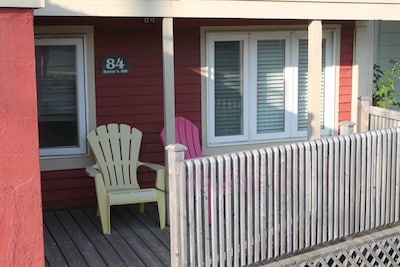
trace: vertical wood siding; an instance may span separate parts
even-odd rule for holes
[[[163,97],[161,19],[156,19],[154,24],[144,24],[142,18],[57,18],[35,17],[36,26],[55,25],[93,25],[95,42],[95,71],[97,125],[113,122],[120,123],[125,123],[140,129],[143,133],[141,160],[164,164],[164,149],[160,140],[159,134],[163,126]],[[185,116],[201,128],[200,26],[262,25],[293,25],[298,24],[307,25],[306,21],[233,20],[211,20],[175,19],[174,25],[176,104],[176,115]],[[95,197],[94,192],[89,184],[93,182],[82,171],[71,170],[71,174],[67,171],[42,172],[43,203],[45,207],[57,207],[95,204]],[[341,62],[342,66],[340,72],[340,95],[339,116],[340,120],[350,120],[351,80],[353,29],[353,22],[344,22],[341,36],[342,46]],[[100,73],[101,58],[110,55],[120,55],[128,58],[130,62],[130,73],[125,75],[104,75]],[[150,173],[143,173],[139,181],[145,188],[154,185],[154,179]]]

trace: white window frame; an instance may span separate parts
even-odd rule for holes
[[[205,108],[206,120],[203,124],[207,130],[205,137],[206,148],[218,147],[230,145],[250,145],[260,143],[280,143],[290,141],[306,139],[307,135],[306,131],[297,131],[297,81],[298,39],[307,39],[307,31],[301,30],[293,30],[275,31],[267,30],[261,31],[258,29],[254,31],[203,31],[203,37],[205,40],[205,54],[203,69],[207,71],[205,76],[206,86],[205,90],[206,100]],[[256,45],[255,39],[283,39],[287,40],[285,54],[286,65],[285,70],[285,132],[278,133],[258,134],[253,132],[256,130],[256,116],[251,116],[246,113],[252,114],[256,114],[256,105],[244,104],[244,121],[249,124],[245,126],[244,134],[240,136],[215,137],[214,108],[214,75],[213,71],[214,61],[214,41],[231,40],[235,41],[237,36],[250,36],[248,40],[252,39],[246,47],[252,51],[243,51],[243,55],[249,55],[249,60],[243,59],[245,63],[243,65],[248,66],[250,78],[243,81],[244,96],[244,101],[250,100],[250,103],[255,103],[256,97],[256,93],[249,90],[256,91],[256,86],[252,83],[256,82]],[[331,99],[337,99],[336,57],[335,48],[338,44],[336,38],[337,28],[323,30],[323,37],[326,41],[325,95],[324,122],[324,128],[320,130],[323,137],[334,134],[337,103]],[[287,116],[288,112],[296,114],[292,120],[287,119],[294,116]],[[244,77],[246,76],[246,66],[243,70]],[[247,39],[239,39],[246,43]]]
[[[56,37],[36,36],[35,39],[35,46],[60,46],[67,45],[76,47],[76,88],[77,125],[78,127],[78,146],[70,147],[52,147],[40,148],[40,156],[42,157],[87,154],[86,136],[87,128],[86,92],[85,73],[85,54],[84,52],[85,36]]]
[[[208,46],[209,48],[207,58],[211,60],[209,65],[214,66],[214,45],[211,45],[216,41],[242,41],[241,49],[242,47],[242,53],[244,54],[242,64],[242,72],[243,76],[248,76],[249,54],[248,56],[249,51],[248,47],[249,43],[245,40],[248,38],[246,33],[237,33],[227,34],[223,36],[217,34],[211,33],[208,37]],[[209,127],[208,129],[211,131],[209,135],[212,143],[227,143],[244,141],[249,138],[249,127],[244,126],[244,131],[242,135],[229,136],[215,137],[215,127]],[[207,102],[209,107],[214,107],[215,101],[214,72],[214,68],[212,67],[209,70],[208,88],[210,93]],[[242,84],[243,100],[244,103],[248,102],[249,94],[248,92],[249,88],[249,84],[244,81]],[[215,125],[215,117],[214,108],[209,108],[208,119],[211,125]],[[244,117],[249,116],[249,109],[248,105],[244,105],[243,113]],[[246,123],[245,119],[242,123]]]
[[[251,85],[250,87],[251,95],[250,103],[257,103],[257,40],[285,40],[285,65],[284,74],[285,78],[284,82],[285,92],[285,116],[284,131],[277,133],[271,133],[257,134],[257,105],[250,105],[253,116],[249,116],[250,126],[252,133],[250,138],[249,143],[253,142],[257,142],[267,140],[285,139],[290,137],[290,133],[288,130],[290,126],[290,121],[285,118],[289,117],[289,113],[291,110],[291,105],[293,101],[293,96],[286,93],[292,85],[292,81],[287,79],[291,74],[292,72],[290,65],[290,32],[285,31],[283,32],[255,32],[250,36],[251,44],[251,49],[254,53],[251,53],[251,61],[252,63],[250,72],[251,76],[249,77]]]
[[[89,150],[86,140],[87,131],[96,127],[96,107],[95,100],[94,47],[93,26],[39,26],[35,28],[35,41],[44,44],[47,40],[51,40],[58,44],[74,44],[73,40],[77,38],[82,40],[82,56],[83,61],[82,64],[77,64],[77,71],[82,71],[84,75],[78,78],[78,82],[83,90],[77,90],[78,98],[77,109],[78,107],[78,120],[79,134],[78,139],[80,144],[79,147],[66,147],[44,148],[40,149],[40,161],[41,171],[59,170],[84,168],[94,162]]]

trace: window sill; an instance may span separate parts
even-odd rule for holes
[[[86,168],[86,166],[92,165],[96,162],[95,161],[92,156],[88,155],[76,155],[72,156],[60,157],[44,158],[40,158],[40,171],[51,171],[60,170],[77,169]]]

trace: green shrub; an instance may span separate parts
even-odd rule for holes
[[[396,82],[399,82],[400,76],[400,61],[390,60],[390,62],[392,65],[391,69],[383,71],[379,65],[374,64],[374,79],[375,91],[373,95],[372,101],[374,106],[385,108],[391,108],[391,109],[395,108],[400,109],[400,103],[398,102],[396,97],[398,94],[395,89]]]

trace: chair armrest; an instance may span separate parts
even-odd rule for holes
[[[93,165],[91,166],[87,166],[85,170],[87,174],[89,176],[94,178],[98,201],[100,200],[98,199],[103,199],[106,197],[107,193],[107,191],[104,182],[102,173],[97,169],[97,165]]]
[[[96,177],[97,175],[101,175],[100,171],[96,168],[96,165],[91,165],[93,166],[87,166],[85,170],[87,175],[89,175],[91,177]]]
[[[139,161],[138,163],[138,167],[141,166],[143,166],[153,170],[156,172],[156,188],[162,191],[165,191],[165,167],[159,164],[151,163],[147,162],[143,162]]]

